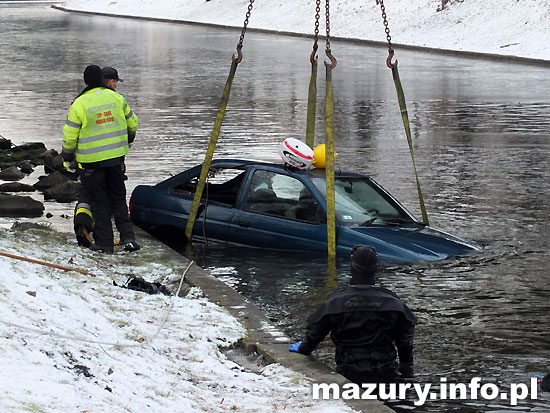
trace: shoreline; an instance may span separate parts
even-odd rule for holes
[[[397,43],[391,42],[396,50],[401,49],[436,54],[454,56],[461,56],[465,58],[478,59],[483,59],[516,64],[524,64],[543,67],[550,67],[550,60],[532,58],[502,54],[447,49],[435,48]],[[183,20],[141,16],[125,15],[110,13],[88,11],[72,9],[54,4],[51,8],[65,12],[127,19],[149,21],[173,24],[182,24],[216,28],[231,29],[238,31],[242,30],[242,26],[236,26]],[[331,40],[382,48],[388,48],[387,42],[347,37],[331,36]],[[313,35],[299,32],[283,31],[247,27],[247,31],[257,33],[270,34],[291,37],[313,38]],[[318,39],[323,39],[326,37],[320,34]]]
[[[72,410],[105,409],[107,405],[139,412],[146,406],[157,411],[175,411],[175,407],[196,411],[271,411],[269,406],[288,406],[290,412],[305,411],[314,407],[327,412],[354,411],[389,413],[394,411],[378,400],[356,401],[313,399],[312,384],[316,382],[343,384],[348,382],[317,359],[288,352],[289,339],[253,304],[244,299],[240,294],[183,256],[136,227],[136,235],[144,248],[135,254],[120,253],[106,255],[80,250],[72,234],[32,225],[1,231],[12,236],[0,239],[0,249],[14,255],[1,258],[4,298],[0,324],[4,346],[4,367],[2,377],[12,377],[5,387],[2,408],[22,409],[31,403],[38,409]],[[168,286],[173,294],[186,284],[180,297],[134,291],[122,287],[129,274],[156,280]],[[56,395],[73,390],[73,398],[61,399]],[[28,262],[27,258],[36,258],[40,261]],[[59,264],[63,266],[53,268],[48,264]],[[136,387],[143,390],[138,394],[133,391]]]
[[[292,341],[275,327],[269,319],[255,304],[248,301],[239,293],[195,264],[188,271],[185,281],[190,287],[199,287],[208,300],[224,308],[246,328],[247,335],[238,342],[238,347],[244,350],[248,354],[257,353],[268,364],[275,363],[311,378],[314,383],[336,383],[341,386],[349,381],[314,357],[289,352],[288,347]],[[183,269],[191,262],[185,257],[162,243],[135,225],[136,234],[139,238],[147,238],[149,242],[153,241],[159,244],[162,249],[162,255],[165,260]],[[343,400],[348,406],[357,411],[372,413],[390,413],[395,411],[378,400]]]

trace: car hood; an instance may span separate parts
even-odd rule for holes
[[[408,262],[411,261],[432,261],[441,260],[453,256],[462,255],[470,251],[475,251],[481,249],[475,243],[458,238],[439,230],[429,227],[422,226],[408,227],[382,226],[370,226],[368,227],[349,227],[350,230],[358,235],[361,234],[361,239],[369,239],[372,244],[377,250],[379,258],[384,260]]]

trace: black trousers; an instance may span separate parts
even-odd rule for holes
[[[136,241],[132,223],[129,218],[128,209],[126,201],[126,190],[124,182],[124,162],[114,166],[99,166],[92,169],[85,169],[81,177],[83,189],[88,195],[92,214],[95,224],[93,233],[94,241],[98,246],[111,247],[113,244],[113,232],[112,228],[111,217],[114,217],[116,227],[120,234],[122,244],[132,241]]]

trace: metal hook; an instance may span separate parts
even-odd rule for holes
[[[310,56],[310,60],[311,64],[314,64],[317,59],[316,55],[318,47],[319,46],[315,45],[313,46],[313,50]]]
[[[337,60],[336,59],[332,54],[330,49],[327,49],[326,52],[327,57],[330,59],[331,63],[331,69],[333,69],[335,68],[337,64]]]
[[[393,66],[397,66],[397,61],[396,59],[394,63],[391,62],[391,60],[394,56],[394,50],[390,48],[388,56],[386,60],[386,65],[391,69],[392,69],[395,67]]]
[[[242,49],[242,45],[238,45],[236,49],[237,49],[237,58],[233,53],[233,60],[238,64],[242,61],[242,57],[243,57],[241,50]]]

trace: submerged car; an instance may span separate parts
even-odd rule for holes
[[[262,248],[327,253],[326,199],[325,169],[295,170],[284,165],[253,161],[225,159],[212,161],[193,230],[193,240],[214,241]],[[336,171],[335,176],[335,197],[337,254],[349,254],[354,245],[365,244],[375,247],[380,260],[398,262],[434,261],[467,253],[478,248],[475,244],[427,226],[417,220],[392,196],[370,177],[352,172]],[[151,232],[161,230],[180,234],[182,243],[187,222],[201,170],[201,164],[153,186],[139,185],[133,190],[130,203],[131,218],[134,223]]]

